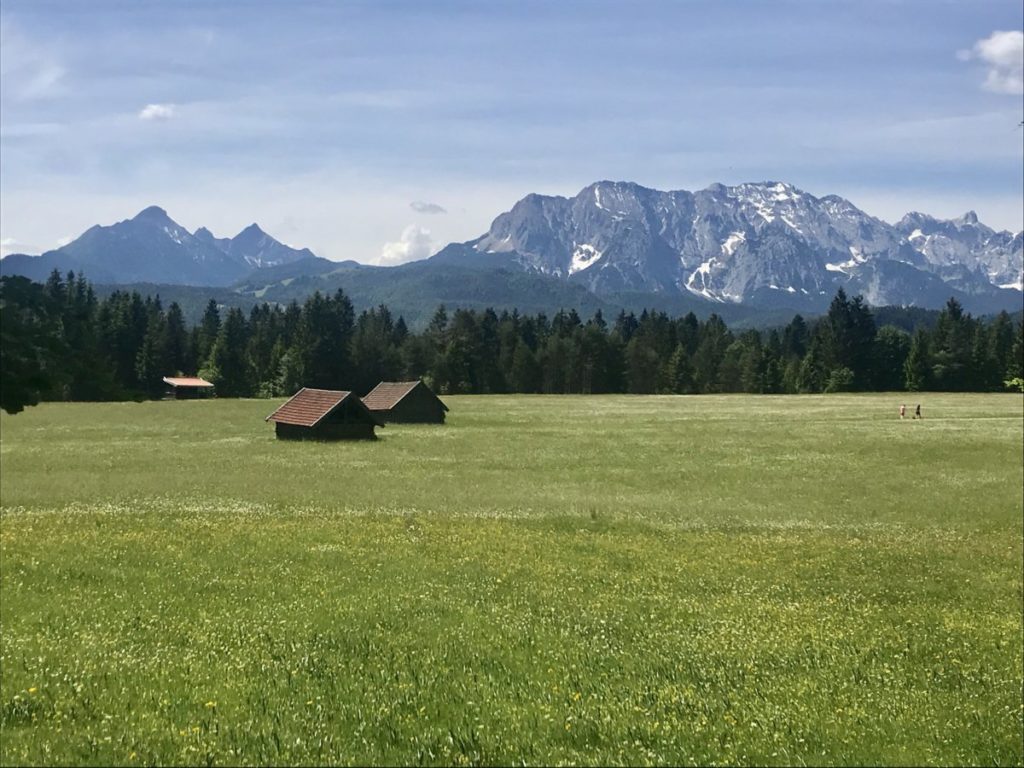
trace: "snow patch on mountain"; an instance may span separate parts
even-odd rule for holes
[[[568,271],[570,275],[589,268],[601,258],[602,253],[596,249],[593,245],[587,244],[574,244],[574,249],[570,266]]]
[[[742,232],[732,232],[722,244],[722,252],[727,256],[731,256],[734,252],[740,243],[745,242],[746,238],[745,234]]]

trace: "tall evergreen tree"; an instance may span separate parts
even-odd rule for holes
[[[220,329],[207,363],[201,374],[215,384],[218,395],[225,397],[246,397],[252,394],[252,385],[250,380],[246,354],[247,330],[245,316],[239,308],[231,308]]]
[[[973,322],[970,316],[964,313],[961,304],[954,298],[950,298],[940,315],[934,331],[931,349],[932,381],[936,389],[944,391],[963,391],[969,388],[970,383],[973,341]]]
[[[910,353],[911,343],[911,336],[898,327],[891,325],[886,325],[879,329],[874,346],[875,361],[873,366],[875,371],[875,386],[882,391],[895,391],[902,390],[906,383],[905,364]]]
[[[904,377],[906,391],[923,391],[930,388],[932,367],[929,347],[928,332],[923,328],[918,328],[913,335],[908,355],[904,364]]]

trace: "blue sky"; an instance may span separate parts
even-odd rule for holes
[[[595,179],[630,180],[661,189],[700,189],[714,182],[785,180],[817,196],[834,193],[889,221],[912,209],[952,217],[972,208],[994,228],[1024,228],[1024,99],[1021,81],[1022,4],[1012,2],[828,2],[373,2],[63,2],[4,0],[0,13],[0,238],[5,252],[49,250],[95,223],[111,224],[156,203],[189,230],[205,224],[218,236],[231,236],[254,220],[278,238],[329,258],[393,264],[481,234],[494,217],[529,192],[571,195]]]

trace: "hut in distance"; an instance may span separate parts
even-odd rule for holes
[[[199,377],[173,376],[167,376],[162,379],[166,386],[165,399],[195,399],[210,396],[214,390],[214,384]]]
[[[318,440],[375,439],[375,427],[384,425],[380,419],[369,411],[360,399],[351,392],[304,388],[265,419],[275,423],[275,431],[277,439]]]
[[[363,398],[363,402],[372,413],[386,422],[395,423],[444,423],[447,407],[428,386],[420,380],[401,382],[382,382]]]

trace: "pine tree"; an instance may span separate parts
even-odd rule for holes
[[[910,353],[911,341],[910,335],[893,325],[886,325],[879,329],[875,342],[874,349],[875,360],[874,365],[875,375],[874,384],[880,391],[899,391],[905,388],[906,382],[905,364]]]
[[[796,385],[798,393],[819,393],[824,390],[827,380],[828,372],[826,367],[825,356],[822,350],[823,344],[819,335],[813,334],[809,343],[807,352],[800,364],[796,380]]]
[[[931,384],[931,363],[927,331],[922,328],[918,328],[913,336],[904,366],[904,374],[905,388],[909,391],[923,391],[929,389]]]
[[[930,349],[932,370],[931,374],[932,382],[937,389],[944,391],[965,391],[970,386],[973,330],[973,322],[969,315],[965,315],[959,302],[954,298],[950,298],[940,315],[933,334],[933,342]]]
[[[636,332],[626,346],[626,371],[628,386],[628,392],[635,394],[649,394],[657,391],[658,379],[661,362],[650,335]]]
[[[208,358],[219,333],[221,320],[217,302],[213,299],[209,299],[198,329],[195,352],[197,365],[201,366],[205,364]]]
[[[231,308],[221,327],[205,368],[200,375],[214,383],[219,397],[246,397],[252,394],[252,386],[250,381],[246,355],[247,331],[245,316],[239,308]]]
[[[156,301],[149,304],[147,311],[148,318],[145,336],[136,356],[136,378],[143,393],[149,397],[159,397],[163,390],[163,377],[174,372],[169,361],[168,348],[168,340],[166,320],[161,310],[160,303]]]
[[[691,394],[693,390],[693,373],[685,343],[681,341],[676,347],[666,365],[667,392],[677,394]]]
[[[537,393],[540,388],[541,374],[536,357],[531,349],[524,343],[519,343],[514,350],[510,377],[513,391],[519,393]]]
[[[304,378],[303,386],[326,389],[351,390],[356,386],[356,372],[351,364],[350,347],[354,323],[354,313],[351,302],[340,288],[333,297],[326,297],[316,291],[303,305],[295,342],[293,346],[299,358],[294,364],[302,371]]]
[[[732,335],[720,317],[713,313],[700,329],[700,340],[692,359],[695,390],[700,393],[712,393],[720,391],[719,378],[719,367],[724,357],[726,350],[733,341]]]
[[[1007,379],[1020,378],[1024,378],[1024,318],[1022,318],[1017,327],[1006,370],[1006,375]]]
[[[63,359],[67,352],[61,332],[59,310],[45,288],[19,276],[0,276],[0,408],[12,415],[41,401],[47,393],[59,389],[64,376]]]

